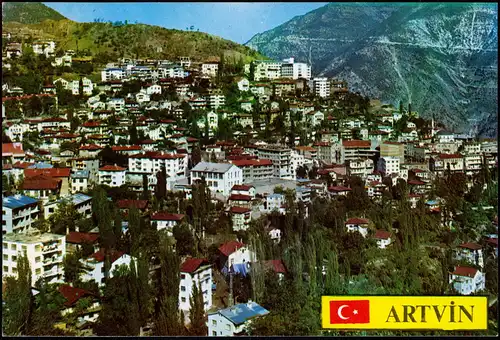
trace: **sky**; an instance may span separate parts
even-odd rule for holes
[[[326,2],[301,3],[293,2],[208,2],[204,3],[198,2],[181,2],[161,3],[157,2],[137,3],[94,3],[46,2],[44,4],[56,10],[69,19],[79,22],[92,22],[97,18],[101,18],[105,21],[123,21],[136,22],[183,30],[192,26],[197,30],[211,34],[243,44],[252,38],[255,34],[260,33],[280,25],[296,16],[304,14],[327,4]]]

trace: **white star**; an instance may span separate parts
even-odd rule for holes
[[[355,310],[353,312],[354,315],[358,314],[358,312],[359,311]]]

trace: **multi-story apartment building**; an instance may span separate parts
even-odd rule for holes
[[[69,203],[74,205],[75,209],[78,213],[82,214],[84,218],[90,218],[92,214],[92,197],[79,193],[61,199],[52,201],[45,204],[43,208],[44,212],[44,218],[47,219],[51,215],[56,212],[60,203],[64,202]]]
[[[231,160],[230,162],[238,167],[242,169],[243,177],[243,183],[247,183],[252,182],[257,180],[268,179],[273,177],[273,164],[271,160],[267,159],[249,159],[247,160]]]
[[[313,86],[313,92],[316,96],[324,98],[326,98],[330,96],[330,85],[327,77],[317,77],[312,80]]]
[[[191,182],[193,184],[196,180],[200,180],[203,176],[207,184],[213,194],[219,193],[225,196],[229,195],[232,187],[236,184],[243,184],[243,170],[233,164],[227,163],[218,163],[200,162],[192,169],[190,174]]]
[[[469,154],[465,154],[463,157],[464,165],[464,169],[467,175],[472,175],[475,173],[479,172],[479,171],[482,167],[482,158],[481,154],[476,154],[473,153]]]
[[[398,157],[400,161],[400,164],[404,163],[405,161],[404,157],[405,153],[405,145],[402,143],[386,141],[385,142],[380,144],[380,157]]]
[[[54,55],[55,53],[56,43],[53,41],[37,41],[32,44],[33,51],[34,53],[39,55],[43,54],[48,58]]]
[[[89,257],[81,261],[84,268],[84,272],[80,276],[81,281],[95,281],[100,287],[104,286],[105,272],[104,274],[105,250],[101,249]],[[133,258],[129,255],[119,251],[109,251],[109,260],[111,266],[109,272],[109,278],[113,277],[113,273],[116,268],[121,265],[129,266],[132,259]]]
[[[127,169],[116,165],[106,165],[106,166],[99,168],[98,176],[98,180],[100,185],[106,185],[112,187],[119,187],[125,184],[125,177]]]
[[[2,197],[2,229],[3,235],[10,233],[15,233],[27,231],[38,218],[40,214],[39,201],[31,197],[20,195]]]
[[[207,107],[211,108],[216,109],[225,105],[225,96],[222,92],[221,90],[209,90],[206,96]]]
[[[314,147],[318,150],[318,159],[328,164],[342,163],[342,146],[340,143],[324,141],[314,143]]]
[[[341,154],[341,158],[340,163],[343,163],[348,160],[352,160],[360,158],[367,158],[375,156],[376,150],[371,150],[371,141],[361,140],[343,140],[342,143]]]
[[[460,172],[464,170],[464,165],[463,156],[459,154],[438,154],[440,155],[430,157],[429,162],[429,169],[433,172],[437,173],[438,175],[442,175],[449,168],[451,172]]]
[[[26,234],[14,233],[3,235],[3,269],[2,276],[12,275],[17,277],[17,264],[19,256],[26,253],[32,273],[32,284],[34,285],[38,279],[42,278],[46,279],[48,283],[63,282],[64,270],[62,263],[66,253],[66,241],[64,235],[60,235],[48,233],[40,234],[41,233]]]
[[[273,167],[273,176],[276,177],[286,179],[295,179],[295,174],[293,171],[291,161],[291,149],[277,145],[265,145],[257,149],[259,159],[268,159],[272,161]]]
[[[456,248],[455,253],[455,260],[466,260],[471,264],[482,268],[484,266],[484,262],[482,246],[476,243],[470,242],[461,244]]]
[[[384,176],[391,176],[389,175],[395,174],[399,175],[400,173],[400,158],[398,157],[391,156],[387,156],[385,157],[380,157],[378,161],[377,168]]]
[[[201,67],[201,72],[202,74],[213,78],[217,76],[219,68],[219,63],[217,62],[211,62],[207,63],[203,63]]]
[[[252,210],[246,207],[240,206],[232,206],[229,211],[231,216],[232,224],[233,231],[247,230],[249,226],[249,224],[251,220],[251,216]]]
[[[281,78],[290,78],[295,80],[301,78],[308,80],[312,79],[311,78],[311,66],[306,63],[296,63],[293,57],[283,61],[283,63],[281,66]]]
[[[163,151],[156,152],[155,150],[130,156],[128,160],[128,166],[129,172],[136,173],[145,173],[149,175],[156,175],[164,166],[167,176],[168,177],[185,177],[188,165],[188,156],[185,154],[177,154],[167,153]]]
[[[192,296],[193,287],[196,285],[202,291],[204,306],[204,310],[207,311],[212,307],[212,266],[206,259],[188,258],[182,264],[180,269],[179,304],[179,308],[185,313],[189,313],[191,307],[190,300]]]
[[[368,158],[364,158],[366,159],[357,159],[348,161],[348,172],[349,172],[351,176],[358,176],[364,179],[370,174],[373,172],[374,168],[374,161]]]
[[[105,82],[113,80],[120,80],[125,78],[126,74],[125,70],[124,70],[120,68],[107,68],[101,71],[101,79],[104,83]]]
[[[78,171],[89,171],[89,184],[97,183],[98,179],[99,165],[99,159],[95,158],[89,158],[79,157],[81,158],[76,158],[72,159],[71,164],[72,169]]]
[[[281,67],[282,63],[280,62],[264,60],[260,60],[258,61],[254,61],[255,68],[254,71],[254,81],[260,81],[265,79],[270,80],[276,79],[281,77]]]

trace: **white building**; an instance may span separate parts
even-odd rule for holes
[[[283,194],[280,194],[275,193],[268,195],[266,198],[266,209],[264,209],[268,212],[272,212],[274,210],[279,211],[277,212],[284,213],[285,211],[284,206],[285,198]]]
[[[347,220],[345,224],[348,232],[357,232],[361,233],[363,237],[366,237],[368,233],[368,226],[370,222],[368,219],[360,218],[351,218]]]
[[[233,231],[247,230],[249,226],[249,223],[251,219],[251,214],[252,210],[244,207],[238,206],[233,206],[230,208],[230,212],[233,226],[232,224]]]
[[[375,240],[377,244],[378,248],[384,249],[389,245],[390,245],[392,241],[391,236],[392,236],[390,232],[385,231],[381,230],[376,230],[376,231],[373,237]]]
[[[284,179],[295,179],[295,174],[292,168],[291,155],[291,149],[284,147],[272,145],[267,145],[258,148],[258,155],[259,159],[268,159],[272,161],[273,167],[273,176]]]
[[[104,286],[104,281],[105,275],[104,271],[105,253],[104,249],[100,249],[99,251],[93,254],[88,258],[81,261],[85,269],[85,272],[81,274],[81,281],[89,281],[93,280],[100,286]],[[123,252],[115,251],[110,251],[109,259],[111,264],[111,267],[109,273],[109,278],[113,277],[113,273],[116,268],[121,265],[129,266],[132,258],[131,256]]]
[[[392,156],[389,156],[385,157],[380,157],[377,165],[378,170],[386,176],[388,176],[392,174],[396,174],[399,175],[400,173],[400,158],[398,157]]]
[[[74,193],[81,192],[85,192],[89,190],[90,186],[90,171],[86,170],[80,170],[71,174],[71,191]]]
[[[469,242],[467,243],[463,243],[458,246],[455,252],[455,260],[465,260],[477,266],[483,267],[484,265],[483,253],[482,246],[476,243]]]
[[[32,44],[33,51],[34,53],[39,55],[43,54],[48,58],[53,55],[55,54],[56,43],[53,41],[37,41]]]
[[[254,81],[260,81],[264,79],[270,80],[280,78],[281,76],[281,68],[282,62],[271,61],[267,60],[263,60],[259,61],[255,61],[253,62],[255,66],[254,71]]]
[[[165,229],[167,231],[168,235],[172,236],[173,227],[180,223],[181,223],[185,216],[186,215],[180,214],[176,214],[164,212],[157,212],[151,216],[151,223],[155,222],[157,227],[157,231]]]
[[[66,243],[64,235],[60,235],[47,233],[43,234],[38,233],[28,234],[19,234],[11,233],[3,235],[3,269],[2,276],[17,276],[17,262],[19,257],[24,253],[27,255],[32,273],[32,284],[34,285],[37,280],[41,278],[46,279],[48,283],[63,282],[64,274],[62,263],[66,253]]]
[[[119,187],[126,183],[125,182],[126,168],[121,167],[114,165],[106,165],[106,166],[99,168],[98,177],[98,181],[100,185],[106,185],[112,187]]]
[[[253,159],[249,160],[231,160],[230,162],[243,170],[243,182],[248,183],[257,180],[269,179],[273,177],[274,171],[273,164],[271,160],[265,159]]]
[[[37,220],[40,214],[39,201],[31,197],[19,195],[2,197],[2,234],[23,232],[29,229],[33,223]]]
[[[167,177],[176,178],[185,176],[188,166],[188,155],[184,154],[172,154],[161,151],[159,152],[148,152],[134,155],[129,157],[128,164],[129,172],[134,173],[144,173],[155,176],[164,167],[166,171]]]
[[[270,312],[256,303],[249,300],[247,303],[242,303],[208,314],[208,320],[207,324],[208,330],[208,336],[232,336],[244,332],[252,319],[269,313]]]
[[[74,205],[76,211],[84,216],[84,218],[90,218],[92,214],[92,197],[79,193],[54,201],[48,202],[43,206],[44,212],[44,218],[46,219],[50,217],[54,213],[58,210],[58,205],[63,202],[63,201]]]
[[[189,258],[181,265],[180,272],[179,305],[179,309],[184,311],[186,314],[189,313],[191,307],[190,300],[194,285],[196,285],[202,290],[204,305],[204,310],[207,311],[212,307],[212,268],[210,263],[205,259]]]
[[[156,94],[160,94],[162,93],[162,89],[160,85],[154,84],[146,88],[146,93],[149,95]]]
[[[293,58],[289,58],[288,60],[284,60],[284,62],[281,67],[281,77],[286,78],[297,79],[302,78],[307,80],[311,80],[311,66],[306,63],[296,63]]]
[[[249,85],[250,87],[250,83],[248,79],[244,77],[240,77],[242,78],[238,78],[237,81],[238,89],[241,91],[248,91],[250,90]]]
[[[218,72],[219,67],[219,63],[213,62],[215,63],[204,63],[202,64],[201,73],[210,77],[216,77]]]
[[[228,265],[238,265],[252,263],[256,261],[256,257],[254,252],[249,249],[248,246],[240,242],[234,240],[225,243],[219,247],[219,251],[220,251],[223,257],[224,263],[224,267],[227,271]]]
[[[452,284],[454,289],[458,291],[462,295],[468,295],[485,289],[485,274],[475,268],[462,266],[456,266],[454,272],[450,273],[449,283]]]
[[[317,96],[324,98],[329,97],[330,95],[330,85],[328,79],[329,78],[323,77],[319,78],[314,78],[313,81],[313,93]]]
[[[191,171],[191,183],[204,177],[207,184],[213,194],[220,193],[225,196],[229,195],[233,186],[237,184],[243,184],[243,174],[241,169],[234,165],[229,163],[217,163],[199,162]]]
[[[107,68],[101,71],[101,79],[104,83],[105,82],[112,80],[120,80],[125,78],[126,74],[126,73],[123,69],[119,68]]]

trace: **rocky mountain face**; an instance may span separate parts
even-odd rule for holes
[[[480,136],[497,136],[498,98],[497,90],[498,10],[497,4],[434,4],[332,3],[252,38],[247,45],[272,58],[281,59],[292,56],[301,61],[308,61],[312,63],[314,75],[347,79],[352,90],[398,105],[399,101],[408,102],[424,117],[434,116],[455,131],[468,133],[475,125]]]

